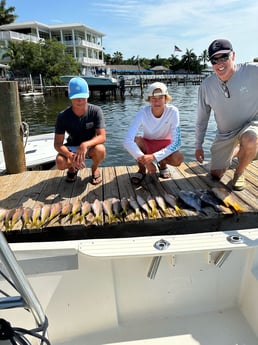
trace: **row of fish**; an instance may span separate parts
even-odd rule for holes
[[[72,223],[76,222],[83,223],[102,224],[103,220],[103,211],[107,218],[107,222],[111,223],[120,221],[130,213],[133,213],[134,219],[142,219],[142,210],[148,218],[157,218],[160,212],[165,216],[172,216],[171,207],[176,215],[181,216],[187,215],[186,211],[178,205],[179,199],[196,211],[205,214],[204,206],[210,205],[218,212],[222,212],[223,208],[220,201],[227,207],[233,208],[236,212],[245,211],[236,201],[231,193],[222,188],[213,188],[212,191],[202,190],[190,191],[180,190],[178,199],[173,194],[165,193],[161,196],[152,197],[150,194],[145,199],[139,195],[129,197],[120,199],[116,198],[112,198],[101,201],[97,199],[93,202],[83,201],[78,197],[73,203],[69,200],[62,201],[51,204],[42,204],[38,203],[32,208],[22,206],[8,210],[0,207],[0,220],[7,230],[13,229],[18,222],[22,221],[22,228],[41,228],[48,225],[53,220],[61,222],[65,223],[70,221]]]

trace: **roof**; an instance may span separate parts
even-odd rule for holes
[[[81,23],[66,23],[58,24],[48,25],[35,21],[25,21],[23,22],[13,22],[13,23],[0,26],[0,31],[2,30],[6,31],[7,30],[11,30],[9,31],[27,28],[39,28],[51,31],[51,30],[58,29],[75,29],[83,31],[89,31],[96,34],[97,35],[101,36],[105,36],[106,35],[100,32]]]
[[[146,70],[142,67],[137,65],[107,65],[104,67],[109,68],[112,70],[129,72],[132,71],[137,72]]]
[[[164,66],[156,66],[152,68],[149,70],[156,71],[169,71],[169,68],[168,68]]]

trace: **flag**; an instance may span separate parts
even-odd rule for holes
[[[177,52],[182,52],[182,50],[178,47],[175,45],[174,47],[174,51]]]

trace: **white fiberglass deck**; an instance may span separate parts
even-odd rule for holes
[[[49,320],[49,338],[52,344],[61,345],[137,345],[163,344],[181,345],[258,345],[258,231],[254,229],[249,231],[187,235],[178,236],[173,242],[179,245],[170,245],[168,249],[156,253],[152,248],[156,238],[146,237],[142,254],[139,249],[140,238],[136,254],[132,248],[123,255],[116,255],[122,242],[111,240],[86,240],[61,242],[15,244],[11,245],[32,286],[42,305]],[[28,313],[21,310],[9,310],[4,315],[15,317],[18,326],[30,323],[25,317]],[[163,255],[154,278],[150,279],[147,274],[156,255]],[[244,243],[230,244],[225,238],[230,235],[243,237]],[[127,244],[133,248],[133,238],[123,239]],[[218,257],[229,252],[224,261],[218,261]],[[96,254],[100,247],[103,251],[103,255]],[[185,249],[181,251],[183,239]],[[201,235],[203,240],[197,246]],[[172,241],[172,236],[165,239]]]

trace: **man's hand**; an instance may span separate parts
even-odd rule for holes
[[[201,163],[203,163],[204,159],[204,150],[202,149],[197,149],[195,152],[195,156],[197,161]]]

